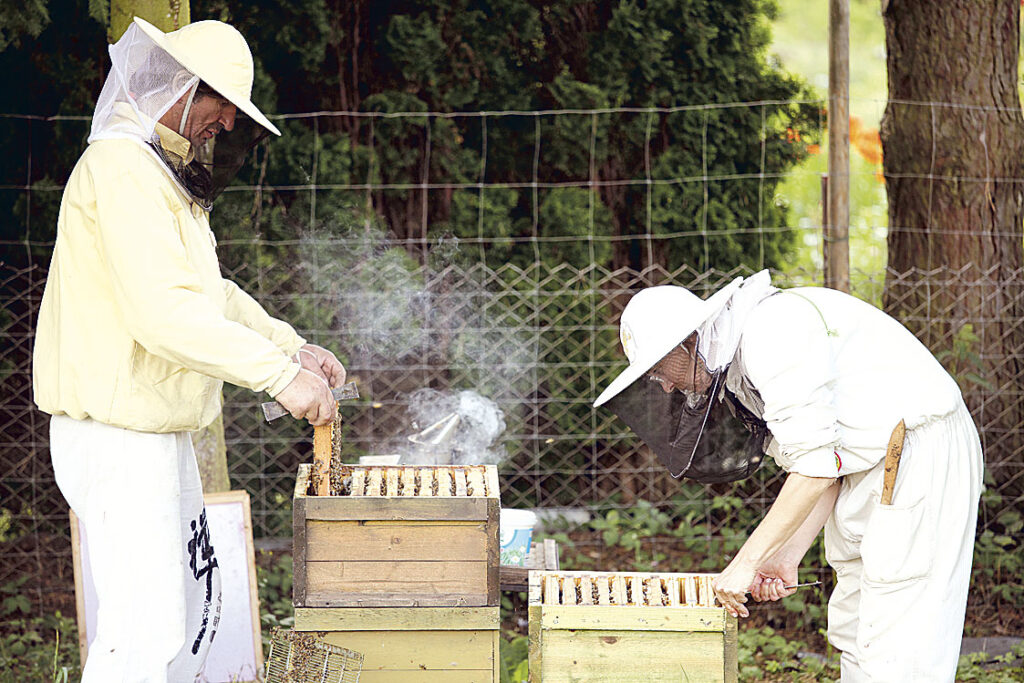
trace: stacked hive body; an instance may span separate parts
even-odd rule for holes
[[[499,627],[498,530],[500,508],[496,469],[492,466],[384,467],[346,466],[341,473],[345,495],[317,496],[309,494],[310,466],[301,466],[294,497],[294,594],[296,631],[318,631],[327,642],[364,653],[361,682],[432,681],[456,683],[497,680]]]
[[[586,680],[595,683],[646,681],[696,682],[737,680],[737,622],[715,601],[708,574],[628,574],[593,572],[531,572],[529,593],[530,669],[532,683]]]

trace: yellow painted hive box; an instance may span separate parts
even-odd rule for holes
[[[319,496],[310,494],[310,465],[300,465],[293,501],[294,605],[300,607],[490,607],[499,606],[499,485],[495,466],[344,466],[338,474],[343,483],[343,495]]]
[[[484,607],[296,608],[294,630],[309,631],[330,644],[357,651],[363,655],[360,683],[498,683],[500,676],[499,666],[500,618],[498,606]]]
[[[733,682],[737,680],[737,620],[718,605],[711,588],[712,574],[676,574],[534,571],[530,573],[529,598],[529,665],[531,683],[553,683],[582,680],[592,683],[673,682]]]

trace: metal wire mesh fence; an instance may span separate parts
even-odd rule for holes
[[[502,503],[510,507],[580,507],[602,511],[647,501],[702,527],[707,543],[718,542],[739,516],[737,506],[760,517],[774,498],[782,473],[771,464],[740,484],[707,486],[675,481],[609,412],[590,408],[595,397],[624,364],[617,342],[617,318],[629,295],[642,287],[672,282],[706,295],[735,277],[769,265],[777,285],[820,284],[820,271],[799,267],[775,268],[795,244],[816,240],[821,225],[788,226],[773,197],[784,170],[771,167],[780,142],[768,129],[781,110],[807,103],[750,103],[739,105],[637,111],[480,113],[460,115],[472,125],[451,127],[451,117],[415,115],[369,118],[364,114],[300,115],[285,121],[299,141],[282,154],[257,148],[246,176],[220,199],[212,221],[225,274],[311,340],[336,350],[361,388],[362,398],[344,408],[346,457],[393,452],[414,428],[409,399],[420,389],[477,392],[499,405],[507,425],[500,439]],[[51,229],[38,224],[55,219],[61,184],[50,179],[29,183],[8,178],[0,189],[18,194],[25,238],[6,240],[0,282],[0,435],[0,585],[28,575],[25,593],[43,607],[62,602],[72,588],[67,508],[53,481],[48,454],[47,418],[31,402],[32,331],[45,283]],[[995,290],[1019,299],[1024,292],[1006,290],[1007,275],[967,268],[958,272],[855,273],[856,294],[877,304],[888,282],[957,282],[965,298],[944,308],[910,309],[904,314],[930,331],[930,347],[950,350],[944,361],[962,383],[989,452],[990,501],[979,524],[985,529],[1005,510],[1020,509],[1024,459],[1020,430],[1003,428],[1007,399],[1020,395],[1016,382],[997,384],[975,379],[980,362],[1012,363],[1024,350],[1008,347],[1003,358],[977,358],[980,345],[1022,322],[972,317],[967,300]],[[289,536],[296,465],[311,458],[311,429],[292,420],[264,423],[257,404],[266,398],[227,385],[223,412],[231,486],[250,492],[256,536]],[[709,141],[718,125],[751,131],[749,168],[716,167]],[[475,135],[477,177],[459,180],[443,163],[446,140]],[[658,171],[658,159],[682,142],[695,144],[696,171]],[[563,150],[580,169],[545,175],[545,153],[562,149],[566,139],[577,141]],[[53,125],[85,132],[87,118],[15,120],[13,125]],[[690,138],[660,140],[674,116],[689,117]],[[387,154],[404,151],[411,155],[404,175],[386,167]],[[499,156],[529,160],[493,175]],[[727,207],[746,202],[748,210],[729,213]],[[545,138],[549,126],[563,140]]]

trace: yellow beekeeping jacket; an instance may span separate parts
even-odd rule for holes
[[[147,432],[193,431],[209,425],[221,411],[221,388],[224,381],[276,396],[297,374],[300,367],[289,359],[305,341],[288,324],[270,317],[259,304],[221,274],[207,213],[182,191],[152,150],[133,139],[104,139],[88,145],[66,184],[60,209],[56,242],[38,319],[33,361],[34,400],[42,411]],[[190,142],[158,124],[161,143],[174,159],[191,160]]]

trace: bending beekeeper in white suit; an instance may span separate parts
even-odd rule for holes
[[[601,395],[594,405],[609,404],[651,447],[673,474],[710,482],[740,479],[756,470],[763,449],[788,475],[775,503],[713,585],[722,604],[734,615],[747,617],[746,593],[759,602],[790,596],[802,557],[824,525],[827,562],[836,570],[837,584],[828,604],[828,638],[841,652],[842,681],[954,681],[965,614],[983,466],[979,437],[955,382],[914,335],[877,308],[835,290],[817,288],[775,289],[765,271],[746,279],[739,278],[704,301],[680,286],[646,288],[631,299],[621,316],[620,337],[630,365]],[[727,405],[752,433],[750,451],[745,455],[717,452],[699,439],[710,415]],[[891,506],[880,503],[886,447],[893,428],[904,419],[907,431]]]
[[[345,370],[331,352],[305,342],[288,324],[270,317],[254,300],[221,275],[207,214],[217,188],[235,169],[209,171],[195,160],[196,150],[214,136],[234,130],[239,109],[266,133],[280,133],[250,101],[254,63],[244,38],[224,22],[200,21],[167,35],[138,18],[111,50],[112,67],[97,104],[88,145],[67,182],[60,210],[56,243],[38,321],[34,354],[34,398],[39,407],[50,414],[51,455],[58,486],[85,526],[98,602],[97,624],[83,676],[84,683],[193,681],[201,671],[220,619],[220,574],[205,515],[200,481],[189,432],[208,426],[220,412],[223,381],[270,393],[295,416],[323,425],[333,417],[334,405],[328,386],[344,383]]]

